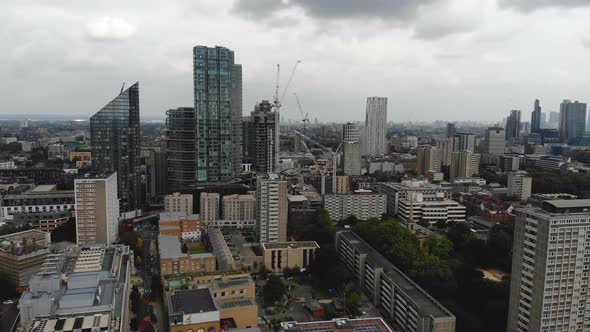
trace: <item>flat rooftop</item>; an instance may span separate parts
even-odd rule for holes
[[[173,312],[183,312],[184,314],[188,314],[206,312],[217,311],[217,310],[210,291],[207,287],[202,289],[196,289],[177,291],[170,296],[170,302]]]
[[[158,242],[159,248],[160,258],[170,258],[175,259],[182,256],[201,257],[213,257],[212,253],[192,254],[188,254],[182,253],[181,248],[180,242],[176,235],[171,235],[159,234],[158,237]]]
[[[280,330],[284,332],[293,332],[297,331],[302,332],[327,332],[347,330],[351,330],[357,332],[393,332],[393,330],[386,324],[382,318],[363,318],[359,319],[336,319],[329,321],[301,322],[282,322]]]
[[[291,241],[293,242],[284,242],[266,243],[262,243],[263,250],[264,249],[287,249],[312,248],[316,249],[320,247],[319,246],[316,241],[305,241],[297,242]]]
[[[342,231],[338,233],[361,252],[367,254],[367,260],[375,266],[383,268],[384,274],[392,280],[396,285],[400,289],[419,307],[418,309],[423,316],[444,317],[455,317],[452,313],[445,308],[424,290],[373,248],[352,231]]]

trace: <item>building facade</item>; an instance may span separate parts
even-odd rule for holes
[[[399,205],[398,216],[402,222],[407,223],[411,221],[415,223],[430,224],[434,224],[441,223],[445,224],[451,222],[465,222],[466,216],[466,208],[454,200],[446,200],[424,201],[421,194],[416,194],[409,199],[400,200]]]
[[[590,323],[587,319],[587,312],[590,308],[590,304],[585,299],[588,288],[590,263],[587,258],[590,241],[587,234],[590,226],[590,200],[551,200],[542,202],[542,208],[523,208],[516,211],[509,307],[507,332],[526,331],[583,331],[590,330]]]
[[[193,50],[194,88],[194,95],[196,118],[196,182],[201,183],[223,183],[232,182],[240,174],[242,157],[241,151],[242,93],[242,66],[234,63],[234,52],[224,47],[195,46]]]
[[[351,194],[334,194],[324,195],[324,207],[329,213],[332,220],[337,221],[342,220],[354,215],[358,220],[367,220],[371,218],[380,218],[387,210],[387,198],[385,194],[372,193],[370,190],[357,190]]]
[[[540,129],[542,128],[542,124],[541,120],[542,114],[540,103],[540,102],[537,98],[534,103],[534,109],[532,113],[531,114],[531,133],[540,133]]]
[[[572,102],[569,100],[564,100],[560,105],[560,122],[559,129],[562,143],[569,143],[585,131],[586,127],[586,104],[576,101]]]
[[[216,259],[214,255],[210,253],[191,254],[187,253],[182,253],[181,248],[181,244],[177,236],[173,235],[160,234],[158,237],[158,245],[160,260],[160,272],[163,277],[170,275],[175,275],[180,274],[191,273],[212,272],[216,270]]]
[[[268,100],[264,100],[255,106],[255,110],[251,113],[250,120],[252,123],[250,125],[253,135],[252,139],[254,156],[253,157],[255,170],[259,173],[275,172],[278,170],[279,142],[279,113],[273,110],[273,106]]]
[[[188,214],[192,214],[194,210],[193,209],[193,194],[183,194],[176,192],[171,194],[164,197],[164,204],[165,212],[182,212]]]
[[[194,108],[184,107],[180,108],[167,110],[166,129],[166,141],[167,169],[168,187],[173,190],[179,190],[194,183],[196,171],[196,114]]]
[[[386,149],[385,141],[386,143],[387,117],[387,97],[368,97],[367,100],[366,110],[365,133],[366,137],[365,146],[366,144],[365,154],[371,156],[385,155]]]
[[[489,127],[486,131],[485,136],[485,140],[484,144],[483,153],[494,155],[501,155],[505,152],[505,148],[506,144],[505,137],[504,128],[498,127]]]
[[[342,159],[343,166],[343,172],[347,175],[353,176],[357,176],[361,175],[361,146],[359,142],[342,142],[343,160]]]
[[[430,201],[450,199],[452,195],[450,188],[443,188],[442,186],[430,183],[427,181],[405,180],[400,183],[382,183],[380,186],[380,192],[387,195],[387,210],[388,216],[393,217],[397,216],[399,205],[399,201],[403,199],[409,198],[412,193],[420,193],[424,201]]]
[[[267,243],[260,244],[262,245],[263,262],[265,267],[273,272],[278,273],[282,272],[286,269],[299,268],[307,268],[311,265],[315,258],[319,249],[319,245],[314,241],[304,241],[300,242],[289,242]]]
[[[19,232],[3,236],[0,236],[0,270],[6,275],[7,279],[13,282],[18,287],[27,287],[31,278],[39,269],[50,252],[51,237],[49,232],[34,230],[26,230],[28,231]]]
[[[527,175],[527,173],[523,171],[516,172],[512,172],[508,173],[507,186],[507,197],[514,197],[522,201],[526,201],[531,197],[532,189],[532,177]]]
[[[220,195],[217,193],[207,193],[203,192],[200,196],[200,212],[201,220],[205,222],[221,219],[219,218],[220,212]]]
[[[141,196],[140,124],[139,83],[136,83],[122,92],[99,111],[90,118],[91,154],[93,171],[97,174],[110,174],[116,171],[117,177],[118,195],[120,199],[120,212],[131,212],[141,209],[144,200]]]
[[[257,178],[256,203],[256,210],[257,230],[256,234],[259,242],[262,243],[285,242],[287,238],[288,204],[288,196],[287,181],[281,180],[277,174],[270,173]]]
[[[386,259],[357,235],[350,231],[341,231],[336,234],[336,248],[340,259],[356,278],[359,286],[376,307],[384,312],[391,323],[394,331],[437,332],[454,332],[456,323],[455,316]]]
[[[115,243],[118,238],[119,202],[117,190],[117,173],[112,173],[111,175],[102,177],[75,179],[75,188],[76,240],[78,245],[101,244],[109,245]]]
[[[417,167],[417,175],[425,175],[427,171],[440,172],[441,168],[440,156],[440,152],[437,148],[427,145],[429,146],[419,146],[416,152],[417,154],[417,161],[416,159]]]
[[[511,139],[518,138],[520,135],[521,117],[521,111],[519,110],[512,110],[506,121],[505,136],[506,141],[510,141]]]
[[[472,177],[479,173],[479,169],[480,155],[476,154],[466,150],[459,152],[453,152],[452,154],[450,170],[450,178],[451,180],[457,177]]]
[[[222,211],[223,219],[228,221],[233,220],[255,220],[256,197],[253,195],[239,195],[235,194],[233,195],[228,195],[223,197],[222,202]]]

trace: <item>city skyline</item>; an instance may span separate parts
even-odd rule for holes
[[[92,107],[117,91],[122,81],[142,81],[143,112],[146,118],[164,119],[167,109],[192,105],[190,48],[199,44],[225,46],[237,52],[236,62],[244,64],[244,115],[258,101],[273,98],[277,62],[282,65],[281,85],[285,85],[294,61],[301,60],[290,90],[299,94],[311,117],[325,122],[336,115],[344,121],[361,120],[366,96],[381,95],[390,99],[388,118],[394,121],[421,121],[433,118],[452,121],[475,115],[474,120],[489,121],[502,117],[511,109],[518,109],[530,115],[532,100],[540,98],[546,111],[557,111],[563,99],[587,101],[587,74],[572,79],[567,73],[589,64],[584,52],[589,44],[584,34],[586,3],[573,1],[557,5],[544,2],[535,5],[528,1],[511,2],[491,0],[476,4],[451,1],[376,4],[370,8],[333,7],[331,1],[320,7],[304,1],[279,2],[237,1],[192,4],[177,2],[138,10],[133,1],[113,10],[112,4],[47,4],[36,2],[1,4],[7,28],[5,44],[12,46],[10,51],[0,57],[0,68],[6,69],[6,113],[35,114],[79,114],[82,119],[92,114]],[[290,92],[283,100],[282,118],[300,120],[295,101]],[[24,100],[18,95],[25,88],[45,91],[41,96]],[[156,22],[154,15],[165,15],[180,23],[174,26]],[[550,35],[556,44],[549,48],[538,40]],[[212,27],[212,33],[202,31],[195,21]],[[257,42],[241,37],[244,31],[256,37]],[[578,50],[565,55],[557,50],[565,48]],[[317,93],[328,85],[333,92]],[[81,100],[71,104],[72,94]],[[74,84],[83,78],[88,84]],[[46,35],[51,35],[52,43],[46,42]],[[424,99],[423,91],[429,91],[429,97]],[[27,19],[20,19],[23,12],[27,12]]]

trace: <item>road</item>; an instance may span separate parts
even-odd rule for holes
[[[158,320],[155,330],[162,331],[161,325],[162,317],[162,307],[159,303],[155,304],[150,302],[155,301],[160,301],[160,294],[153,294],[152,285],[152,279],[154,275],[159,276],[159,263],[156,242],[158,231],[152,229],[149,225],[137,231],[138,235],[143,239],[143,253],[141,259],[141,264],[137,272],[138,275],[142,278],[144,291],[143,296],[144,300],[140,306],[138,315],[139,320],[146,315],[150,316],[150,304]]]

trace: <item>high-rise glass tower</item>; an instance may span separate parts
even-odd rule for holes
[[[196,169],[195,180],[199,183],[224,183],[231,182],[239,175],[241,168],[241,144],[242,98],[241,65],[234,64],[234,52],[224,47],[215,47],[197,46],[193,48],[194,90],[194,98],[196,118]]]
[[[140,184],[141,178],[140,159],[141,155],[140,148],[139,85],[138,82],[122,92],[94,115],[90,119],[91,152],[92,166],[94,172],[102,174],[109,174],[113,172],[117,172],[118,195],[120,200],[120,212],[130,212],[141,208],[144,200],[140,198],[141,189]]]
[[[167,128],[166,135],[166,146],[168,170],[167,168],[168,187],[173,190],[180,190],[194,183],[196,171],[196,148],[195,150],[196,141],[195,137],[196,133],[196,115],[193,107],[184,107],[167,111],[167,119],[166,124]]]

